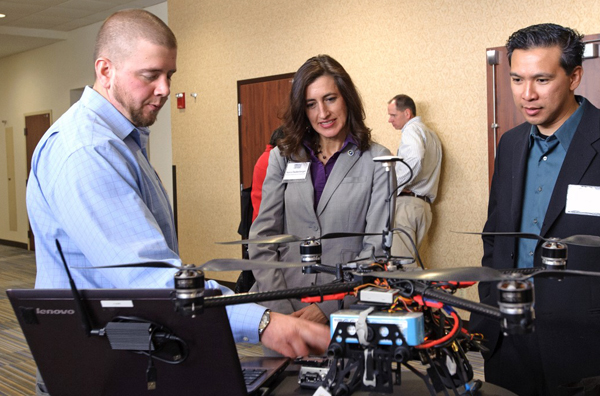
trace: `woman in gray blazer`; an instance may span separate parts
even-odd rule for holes
[[[319,55],[306,61],[295,74],[290,95],[290,103],[283,120],[285,136],[271,152],[262,192],[263,196],[258,216],[251,227],[249,238],[254,238],[280,234],[291,234],[303,237],[316,237],[333,232],[381,233],[386,227],[389,215],[387,174],[381,164],[373,162],[374,157],[391,154],[388,149],[372,141],[370,129],[364,123],[365,115],[361,99],[349,75],[337,61],[326,55]],[[370,259],[373,254],[383,255],[382,236],[365,236],[322,240],[322,263],[332,265],[360,258]],[[335,277],[326,273],[304,275],[300,268],[253,271],[256,281],[251,291],[270,291],[328,283]],[[337,309],[337,300],[310,305],[294,300],[281,300],[265,303],[272,310],[327,324],[330,314]],[[249,245],[250,259],[301,262],[299,243]]]

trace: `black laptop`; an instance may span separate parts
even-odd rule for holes
[[[93,289],[80,291],[91,323],[92,335],[87,335],[83,327],[81,315],[75,304],[71,290],[53,289],[32,289],[28,290],[8,290],[7,293],[36,363],[51,395],[233,395],[247,395],[265,387],[285,368],[289,360],[285,358],[249,358],[246,371],[250,380],[246,381],[238,355],[224,307],[210,307],[194,317],[183,316],[175,312],[170,289]],[[220,290],[206,290],[206,296],[219,295]]]

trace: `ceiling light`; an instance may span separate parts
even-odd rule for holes
[[[0,12],[0,18],[4,18],[6,15],[5,14],[1,14]]]

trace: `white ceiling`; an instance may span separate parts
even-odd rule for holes
[[[0,14],[5,14],[6,18],[0,18],[0,58],[51,44],[66,39],[69,31],[101,21],[116,11],[127,8],[143,8],[165,2],[167,0],[0,0]]]

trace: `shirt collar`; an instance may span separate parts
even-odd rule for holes
[[[583,114],[583,109],[586,99],[581,96],[575,96],[579,106],[575,112],[561,125],[553,135],[547,138],[548,141],[556,139],[560,142],[565,151],[567,151],[580,122]],[[532,125],[530,131],[529,147],[533,144],[533,139],[541,137],[537,125]]]
[[[95,112],[105,121],[116,136],[123,140],[131,134],[133,138],[137,141],[141,148],[145,148],[147,144],[149,136],[149,129],[145,127],[136,127],[104,97],[90,86],[86,86],[80,101],[85,107],[98,109]]]
[[[415,116],[406,122],[404,126],[402,127],[402,131],[409,125],[416,122],[420,122],[421,118],[420,116]]]

